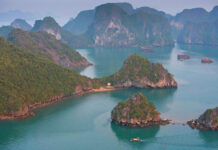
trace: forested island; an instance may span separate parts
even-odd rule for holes
[[[213,109],[207,109],[198,119],[192,120],[187,122],[190,127],[195,128],[202,130],[218,130],[218,107],[217,107]]]
[[[115,74],[107,77],[94,79],[82,76],[75,71],[64,68],[45,57],[41,57],[35,53],[25,49],[18,47],[1,37],[0,40],[0,77],[1,98],[0,105],[0,119],[8,119],[21,118],[33,115],[32,110],[55,102],[60,101],[69,96],[75,96],[88,93],[95,92],[129,88],[133,87],[142,88],[156,88],[177,87],[177,84],[173,77],[162,65],[150,63],[147,59],[136,54],[131,55],[126,59],[122,68]]]
[[[139,127],[143,127],[157,125],[165,125],[170,123],[170,121],[168,120],[164,120],[160,118],[160,112],[156,110],[156,109],[153,103],[148,101],[146,97],[141,94],[143,93],[139,93],[132,95],[130,98],[123,102],[119,102],[117,106],[113,109],[111,113],[111,117],[112,121],[116,124],[119,124],[124,126]]]

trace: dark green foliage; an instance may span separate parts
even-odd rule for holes
[[[127,101],[123,102],[119,102],[118,104],[113,110],[111,115],[116,118],[131,119],[142,119],[146,120],[148,116],[153,117],[155,117],[159,115],[159,112],[157,112],[155,107],[153,103],[152,102],[148,102],[146,97],[141,94],[143,93],[139,93],[135,94],[130,98]]]
[[[119,102],[118,104],[118,108],[121,109],[125,108],[127,105],[125,102]]]
[[[113,85],[124,82],[128,79],[132,81],[136,81],[144,77],[148,78],[150,81],[155,83],[159,81],[161,77],[161,71],[164,70],[165,70],[161,64],[157,63],[153,63],[149,62],[146,58],[142,57],[137,54],[133,54],[126,59],[122,68],[116,73],[110,76],[99,79],[100,82],[105,85],[109,82]],[[171,74],[168,73],[169,78],[171,78]]]
[[[32,32],[24,31],[20,29],[13,29],[9,35],[8,38],[8,40],[12,42],[16,45],[31,51],[40,56],[48,58],[54,61],[55,63],[60,64],[60,60],[59,62],[55,62],[55,56],[52,56],[51,52],[52,53],[61,59],[61,55],[63,58],[63,55],[69,58],[69,60],[73,63],[78,63],[81,61],[87,60],[85,58],[81,56],[78,52],[73,49],[66,44],[57,39],[53,36],[47,33],[42,31]]]
[[[74,92],[75,87],[79,85],[87,87],[87,82],[91,80],[86,77],[80,76],[77,72],[63,68],[55,64],[50,60],[37,57],[36,55],[23,49],[17,47],[0,37],[0,100],[0,113],[8,113],[20,109],[22,106],[44,101],[51,98],[56,95],[62,95],[60,94],[69,95]]]
[[[218,117],[216,117],[214,122],[217,123],[218,123]]]

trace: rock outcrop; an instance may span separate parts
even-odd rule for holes
[[[183,28],[178,36],[177,40],[179,43],[192,44],[210,45],[218,45],[218,20],[214,21],[207,21],[195,23],[191,22],[185,24],[184,28]]]
[[[171,28],[167,18],[161,14],[157,13],[150,13],[151,11],[150,9],[148,12],[147,8],[143,8],[135,10],[131,10],[131,5],[122,3],[120,4],[112,3],[108,3],[96,7],[95,11],[95,15],[92,23],[84,34],[80,35],[73,39],[70,43],[71,46],[79,47],[83,46],[96,47],[132,47],[155,46],[167,46],[174,45],[174,42],[172,38],[171,32]],[[78,38],[83,39],[83,42],[77,40]],[[151,10],[153,12],[156,10]]]
[[[203,8],[199,8],[185,9],[181,12],[179,13],[175,16],[169,19],[172,29],[174,37],[179,43],[194,44],[201,44],[201,42],[204,38],[205,41],[209,41],[211,40],[210,38],[214,36],[214,34],[209,33],[207,34],[208,30],[210,32],[212,26],[208,25],[208,22],[213,22],[218,19],[218,6],[216,6],[209,12]],[[182,35],[184,36],[184,40],[182,40]],[[204,27],[202,27],[202,24],[205,24]],[[211,44],[209,43],[202,43],[205,44]],[[188,32],[191,32],[189,35]],[[209,36],[209,40],[207,39],[208,37]],[[187,32],[184,34],[182,33]],[[195,25],[195,27],[192,26]],[[194,38],[189,38],[192,37]]]
[[[74,34],[80,34],[86,32],[89,26],[93,23],[95,12],[95,10],[85,10],[87,11],[82,11],[78,14],[76,18],[74,20],[73,18],[68,21],[63,27],[63,29],[64,29]]]
[[[162,120],[160,116],[160,112],[157,111],[153,103],[147,101],[147,98],[140,93],[136,94],[135,94],[128,99],[124,102],[119,102],[117,106],[113,109],[111,113],[111,117],[112,121],[116,124],[119,124],[124,126],[139,127],[143,127],[155,125],[163,125],[168,124],[171,122],[168,120]]]
[[[89,28],[87,33],[92,39],[94,41],[93,46],[110,47],[128,46],[137,47],[148,45],[157,46],[162,46],[173,45],[174,43],[171,36],[171,32],[169,23],[167,19],[161,15],[146,13],[145,11],[141,10],[136,11],[134,14],[130,15],[128,13],[118,6],[110,3],[111,4],[105,4],[97,7],[95,16],[93,24]]]
[[[43,20],[36,20],[36,21],[32,29],[32,31],[44,31],[50,34],[55,36],[57,40],[58,40],[62,39],[61,32],[62,29],[61,28],[57,22],[51,17],[47,17],[43,18]]]
[[[32,26],[25,21],[26,20],[20,19],[15,19],[11,24],[12,27],[17,28],[28,31],[31,30]]]
[[[209,109],[204,112],[198,119],[192,120],[187,122],[187,124],[193,128],[195,128],[203,130],[218,130],[218,107],[217,107],[213,109]]]
[[[172,87],[173,88],[178,86],[177,83],[173,77],[173,75],[168,72],[160,63],[152,63],[150,62],[145,58],[137,54],[133,54],[126,59],[121,69],[113,75],[99,79],[99,80],[104,86],[108,83],[110,83],[112,87],[119,88],[129,88],[133,87],[138,88],[168,88]]]
[[[45,57],[62,66],[71,69],[77,67],[83,67],[91,65],[88,61],[75,50],[73,49],[65,43],[61,41],[56,39],[54,36],[47,33],[43,31],[39,31],[35,32],[24,31],[20,29],[13,29],[9,35],[8,36],[8,40],[12,42],[16,45],[32,52],[36,54],[41,57]]]

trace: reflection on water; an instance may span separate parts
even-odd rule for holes
[[[126,90],[116,91],[111,92],[111,96],[117,98],[113,100],[115,100],[119,99],[119,101],[121,100],[123,101],[127,99],[133,95],[133,94],[141,92],[143,95],[147,97],[148,101],[152,101],[155,105],[158,110],[159,111],[163,114],[161,115],[164,116],[164,113],[168,112],[169,110],[168,106],[172,103],[174,98],[173,99],[174,93],[175,93],[177,89],[175,88],[170,88],[168,89],[130,89]],[[122,94],[119,93],[123,92],[122,93]]]
[[[159,130],[159,126],[152,127],[138,128],[134,128],[123,126],[117,125],[113,123],[111,123],[111,128],[114,133],[118,139],[118,140],[126,143],[135,147],[135,146],[140,147],[144,147],[149,143],[148,141],[154,140],[153,138],[155,137]],[[131,138],[135,138],[137,137],[141,137],[139,138],[143,141],[141,142],[131,142],[130,140]]]
[[[93,150],[118,150],[122,149],[129,150],[141,149],[150,150],[160,150],[164,149],[171,150],[205,150],[209,149],[218,150],[218,132],[194,130],[187,126],[177,125],[171,125],[147,128],[131,128],[118,126],[110,123],[110,111],[116,106],[119,101],[123,101],[130,97],[133,93],[141,92],[147,97],[149,101],[152,101],[161,113],[161,117],[171,119],[175,121],[181,121],[185,122],[190,119],[197,118],[207,109],[218,105],[217,96],[218,98],[218,47],[177,45],[175,47],[155,48],[152,53],[143,53],[140,49],[128,48],[99,48],[83,49],[77,50],[94,65],[89,67],[80,69],[81,74],[94,78],[109,75],[120,69],[124,60],[131,54],[136,53],[148,58],[151,62],[160,62],[174,75],[179,85],[177,89],[132,89],[89,94],[81,97],[74,98],[42,108],[35,110],[36,117],[21,120],[5,121],[0,121],[0,150],[58,150],[62,149],[67,150],[73,150],[71,149],[82,150],[86,149]],[[177,54],[184,53],[191,56],[191,60],[181,61],[177,61]],[[216,60],[213,64],[202,64],[200,61],[202,57],[210,57]],[[141,143],[134,143],[129,141],[131,138],[139,136],[145,140]]]
[[[213,131],[199,130],[199,134],[201,138],[206,142],[204,143],[209,143],[214,146],[217,146],[218,149],[218,131]]]
[[[90,66],[79,72],[83,75],[85,75],[91,77],[101,77],[105,76],[110,75],[120,69],[125,59],[132,54],[136,53],[142,56],[149,58],[150,61],[154,62],[157,60],[161,60],[161,63],[166,63],[166,61],[168,61],[173,48],[174,47],[170,47],[160,48],[161,47],[154,48],[153,52],[151,53],[142,52],[141,49],[137,48],[130,48],[126,47],[128,48],[89,48],[88,50],[82,49],[78,49],[78,52],[87,58],[90,62],[94,64],[93,66]]]
[[[210,46],[194,45],[187,45],[179,44],[179,47],[184,50],[192,53],[191,54],[194,58],[196,54],[197,55],[200,55],[202,57],[208,57],[213,59],[218,60],[218,46]]]

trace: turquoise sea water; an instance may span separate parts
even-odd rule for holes
[[[136,53],[148,58],[151,62],[161,62],[170,72],[174,74],[179,86],[177,89],[133,89],[91,94],[67,100],[50,106],[35,110],[36,117],[21,120],[5,121],[0,121],[0,150],[113,150],[131,150],[135,149],[156,150],[218,150],[218,131],[200,131],[183,125],[186,121],[196,118],[208,108],[213,108],[218,106],[218,47],[206,46],[198,46],[176,45],[175,47],[155,48],[153,53],[143,53],[140,49],[124,48],[113,48],[78,49],[80,53],[95,65],[81,70],[81,74],[94,78],[109,75],[119,70],[124,60],[131,54]],[[124,127],[111,123],[110,117],[110,113],[113,108],[119,101],[123,101],[136,92],[141,92],[148,97],[148,100],[154,102],[157,108],[162,114],[162,118],[169,118],[177,123],[174,125],[170,125],[157,127],[137,128]],[[191,56],[191,60],[181,61],[177,61],[177,54],[186,53]],[[210,57],[216,61],[212,64],[202,64],[200,60],[204,57]],[[138,143],[130,142],[132,137],[139,137],[144,140]]]

